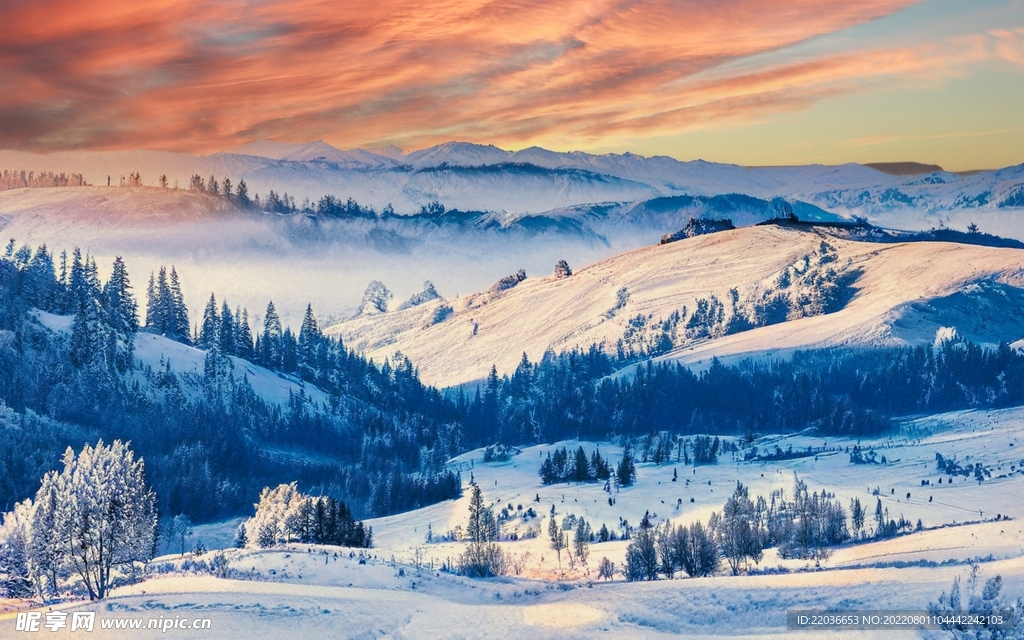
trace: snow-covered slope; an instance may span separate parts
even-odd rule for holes
[[[661,215],[655,223],[636,225],[618,217],[607,224],[614,233],[604,236],[573,221],[553,218],[521,220],[492,213],[466,219],[457,217],[330,220],[235,210],[221,199],[189,191],[153,188],[81,187],[0,191],[0,232],[34,248],[44,243],[56,253],[78,247],[94,256],[105,278],[115,256],[123,256],[137,294],[142,294],[149,275],[163,265],[176,267],[194,323],[212,292],[232,305],[247,307],[251,318],[259,324],[268,300],[273,300],[284,321],[297,329],[307,302],[327,318],[352,315],[370,280],[382,280],[400,301],[422,288],[424,280],[432,280],[444,296],[482,288],[511,271],[524,267],[532,273],[547,272],[559,258],[581,265],[657,241],[663,233],[680,228],[687,214]]]
[[[770,570],[762,575],[729,576],[726,568],[713,577],[625,583],[619,573],[609,584],[596,577],[597,563],[605,556],[622,569],[627,540],[590,544],[590,563],[571,571],[562,553],[562,573],[546,535],[498,543],[521,564],[520,572],[500,579],[472,580],[436,570],[465,549],[465,542],[425,542],[428,526],[435,536],[467,521],[469,496],[408,513],[372,520],[375,546],[360,558],[359,550],[298,544],[271,550],[227,550],[223,579],[196,572],[197,562],[212,563],[213,552],[199,558],[164,556],[149,564],[154,578],[117,589],[102,603],[65,603],[52,607],[64,611],[97,611],[95,637],[125,637],[126,632],[101,631],[101,620],[122,619],[211,619],[210,633],[218,637],[273,638],[287,637],[562,638],[598,637],[635,638],[713,637],[752,638],[817,637],[821,634],[786,630],[786,610],[920,610],[949,590],[955,576],[965,584],[971,561],[979,561],[982,581],[1001,574],[1004,594],[1010,600],[1024,592],[1024,512],[1018,499],[1024,477],[1020,469],[1021,409],[944,414],[911,422],[890,437],[862,441],[791,436],[759,440],[756,445],[828,449],[819,455],[768,463],[750,463],[723,458],[714,466],[639,463],[635,485],[614,492],[614,507],[599,484],[540,484],[537,471],[541,457],[556,444],[527,448],[506,462],[484,463],[479,449],[455,459],[467,480],[472,472],[488,505],[533,507],[540,518],[513,518],[503,525],[503,535],[535,525],[545,532],[552,505],[559,520],[570,514],[583,517],[597,530],[603,523],[619,534],[622,518],[635,526],[646,511],[656,515],[655,523],[689,524],[720,508],[740,480],[754,496],[792,487],[794,471],[813,491],[826,490],[845,505],[856,496],[871,509],[878,499],[891,518],[921,519],[923,530],[884,540],[842,545],[816,568],[813,560],[783,559],[769,548],[757,568]],[[980,462],[994,474],[982,483],[960,477],[939,486],[934,454]],[[856,444],[884,453],[891,462],[885,465],[852,465],[845,449]],[[892,638],[890,631],[847,631],[837,635],[861,638]],[[14,613],[0,616],[0,634],[16,635]],[[132,638],[167,637],[161,630],[130,631]],[[622,449],[600,442],[602,453],[615,459]],[[597,442],[561,443],[591,450]],[[426,567],[412,566],[417,549]],[[196,530],[206,543],[218,537]]]
[[[327,329],[373,358],[381,358],[400,351],[416,363],[425,382],[445,386],[483,378],[493,362],[501,374],[513,371],[524,352],[535,362],[547,349],[558,351],[598,344],[613,352],[632,318],[640,315],[650,324],[686,307],[692,313],[699,299],[714,295],[728,306],[730,288],[743,298],[774,284],[784,269],[819,251],[824,241],[835,247],[835,265],[854,279],[851,299],[837,312],[766,326],[691,345],[662,357],[695,363],[712,357],[823,346],[901,344],[935,339],[906,329],[915,322],[905,304],[950,296],[982,281],[1024,288],[1024,251],[934,242],[883,244],[846,240],[819,230],[803,230],[774,226],[757,226],[712,234],[626,253],[581,269],[569,278],[531,277],[507,291],[478,293],[370,318],[357,317]],[[974,322],[975,338],[985,342],[1011,341],[1020,337],[1022,310],[1015,302],[1011,307],[995,307],[983,323]],[[927,318],[933,325],[945,322],[938,309]],[[451,310],[438,315],[442,304]]]
[[[205,350],[186,345],[152,333],[140,332],[135,335],[135,357],[140,367],[160,371],[168,364],[186,390],[197,393],[203,376],[206,354]],[[272,371],[233,356],[228,356],[230,372],[234,379],[246,379],[254,391],[268,402],[287,406],[290,396],[304,393],[314,406],[325,406],[328,399],[326,394],[318,388],[293,377]],[[38,310],[33,312],[38,322],[52,331],[70,333],[74,316],[61,316]]]

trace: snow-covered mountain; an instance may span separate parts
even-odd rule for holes
[[[743,228],[632,251],[582,268],[568,278],[532,277],[507,288],[497,285],[484,292],[429,303],[369,318],[357,317],[327,329],[377,360],[399,351],[415,361],[425,382],[445,386],[484,378],[493,363],[501,374],[512,373],[524,353],[535,362],[548,350],[560,351],[599,345],[614,354],[620,346],[646,349],[665,333],[672,342],[656,354],[687,363],[708,362],[711,357],[780,352],[808,347],[910,344],[934,341],[940,328],[955,326],[961,335],[982,343],[1011,342],[1024,334],[1024,250],[934,242],[875,243],[850,239],[818,229],[804,230],[771,225]],[[772,324],[728,331],[731,316],[783,294],[799,300],[813,299],[821,282],[830,278],[841,291],[818,311],[792,305]],[[721,321],[707,332],[686,327],[699,312],[701,302],[721,305]],[[808,289],[793,292],[800,276]]]
[[[194,321],[210,293],[247,307],[257,318],[268,300],[274,300],[285,321],[297,326],[307,302],[320,313],[344,316],[353,313],[368,282],[381,279],[400,300],[419,290],[426,279],[434,282],[443,295],[482,289],[501,276],[524,267],[529,274],[546,273],[559,258],[579,266],[657,242],[664,234],[678,231],[692,216],[729,217],[737,224],[752,224],[798,207],[802,216],[813,210],[819,217],[829,215],[810,206],[736,195],[707,197],[669,196],[636,202],[575,205],[532,216],[505,212],[450,212],[411,216],[329,218],[271,214],[235,208],[226,200],[195,191],[141,187],[68,187],[0,190],[0,229],[5,236],[34,247],[44,243],[58,252],[78,246],[94,255],[103,269],[118,255],[124,257],[137,288],[161,265],[176,265]]]
[[[742,194],[763,199],[782,198],[803,201],[843,216],[862,216],[889,225],[896,216],[906,227],[923,228],[944,224],[963,228],[973,220],[986,231],[1022,237],[1021,210],[1024,205],[1024,165],[962,175],[942,171],[895,176],[864,165],[769,167],[749,167],[700,161],[681,161],[664,156],[646,157],[630,153],[599,155],[577,152],[555,152],[535,147],[512,152],[489,145],[451,142],[406,154],[397,148],[340,150],[322,141],[303,144],[255,141],[223,153],[201,156],[156,151],[67,152],[44,155],[0,150],[0,169],[82,173],[91,184],[116,184],[133,170],[141,173],[145,184],[155,184],[159,175],[166,175],[171,184],[187,185],[192,174],[247,180],[251,190],[265,194],[269,190],[315,200],[326,194],[352,198],[379,211],[389,204],[399,213],[417,213],[423,205],[436,201],[451,209],[508,212],[514,214],[538,214],[552,209],[607,202],[633,202],[662,196]],[[925,172],[933,166],[919,165]]]

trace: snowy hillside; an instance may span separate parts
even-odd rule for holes
[[[194,393],[198,393],[203,376],[206,351],[151,333],[137,333],[135,337],[135,357],[142,368],[157,371],[169,366],[181,382]],[[286,407],[291,396],[304,393],[315,406],[327,404],[327,394],[312,385],[233,356],[228,356],[231,375],[239,380],[246,379],[254,392],[268,402]],[[53,331],[70,334],[73,316],[61,316],[41,311],[34,311],[35,318],[44,326]]]
[[[502,535],[546,525],[552,505],[557,519],[572,514],[617,530],[623,519],[635,525],[646,511],[657,515],[654,521],[689,524],[720,508],[740,480],[755,495],[792,487],[794,471],[814,490],[826,489],[846,505],[854,496],[872,505],[879,499],[890,516],[922,521],[922,528],[890,539],[843,544],[822,562],[781,558],[770,548],[752,574],[732,577],[724,570],[711,577],[626,583],[618,573],[610,583],[596,577],[596,564],[605,556],[621,568],[627,540],[590,544],[590,564],[561,572],[546,535],[499,544],[523,563],[518,575],[478,581],[437,570],[465,548],[465,542],[424,542],[429,528],[435,535],[466,522],[469,497],[374,521],[375,547],[367,550],[297,544],[270,550],[227,550],[213,576],[205,567],[215,562],[216,553],[181,559],[175,554],[154,560],[151,579],[116,590],[104,604],[70,603],[55,606],[62,611],[97,611],[97,618],[159,619],[187,613],[190,618],[209,618],[215,635],[261,638],[300,634],[304,637],[333,637],[341,629],[351,637],[573,638],[609,635],[625,638],[714,637],[793,637],[786,627],[787,609],[923,609],[949,588],[955,576],[965,581],[972,561],[979,561],[982,580],[1002,575],[1003,593],[1011,599],[1024,591],[1024,530],[1019,495],[1024,477],[1020,469],[1022,411],[1017,410],[953,413],[910,422],[891,437],[862,441],[794,436],[756,441],[758,447],[822,448],[819,455],[764,464],[722,459],[717,465],[639,464],[636,485],[613,491],[614,507],[599,484],[540,484],[536,469],[548,446],[526,448],[507,462],[485,463],[479,450],[451,461],[476,478],[489,505],[534,507],[540,518],[515,517],[503,524]],[[949,455],[993,469],[992,479],[959,478],[939,486],[934,454]],[[852,465],[846,450],[855,445],[883,453],[891,462],[885,465]],[[889,638],[893,631],[864,631],[842,634],[860,638]],[[0,633],[13,629],[14,614],[0,615]],[[601,453],[615,457],[621,449],[601,442]],[[161,631],[140,630],[131,637],[161,637]],[[595,442],[564,443],[592,450]],[[96,637],[121,637],[97,628]],[[422,566],[413,564],[418,549]]]
[[[685,307],[693,314],[700,299],[715,296],[727,306],[733,288],[741,301],[757,298],[777,284],[783,272],[820,251],[823,241],[834,247],[833,265],[852,280],[849,300],[835,311],[693,342],[663,357],[694,363],[721,356],[828,346],[914,344],[934,341],[938,327],[957,322],[972,339],[985,343],[1010,342],[1024,334],[1020,290],[1024,285],[1024,251],[931,242],[884,244],[845,240],[825,232],[760,225],[632,251],[578,270],[570,278],[530,277],[509,290],[473,294],[369,318],[358,317],[329,328],[351,345],[378,359],[400,351],[417,364],[425,381],[444,386],[484,378],[493,362],[500,374],[512,372],[524,353],[535,362],[549,349],[559,351],[599,344],[612,353],[631,327],[635,331],[662,322]],[[967,321],[970,311],[939,300],[959,293],[1011,303],[974,307],[979,313],[988,308],[988,316]],[[1012,287],[1005,291],[969,288],[987,281]]]

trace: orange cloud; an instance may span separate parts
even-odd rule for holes
[[[415,147],[455,138],[517,146],[540,143],[555,147],[601,143],[620,135],[652,135],[773,109],[797,108],[826,95],[853,90],[880,73],[932,73],[945,63],[992,56],[1019,61],[1021,33],[1008,30],[942,46],[870,51],[727,71],[728,65],[894,13],[915,0],[727,0],[713,3],[696,0],[470,0],[342,2],[323,0],[160,0],[135,4],[105,0],[36,0],[4,9],[0,38],[0,147],[32,149],[145,147],[199,151],[219,150],[259,137],[301,141],[322,138],[344,148],[392,143]]]

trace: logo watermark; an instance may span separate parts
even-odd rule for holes
[[[36,611],[34,612],[18,612],[14,630],[24,632],[56,631],[66,629],[71,632],[92,632],[97,626],[97,612],[76,612],[50,611],[45,613]],[[167,617],[162,615],[155,618],[129,617],[104,617],[99,619],[98,628],[105,630],[158,630],[164,633],[173,630],[208,630],[212,628],[212,622],[210,618]]]

